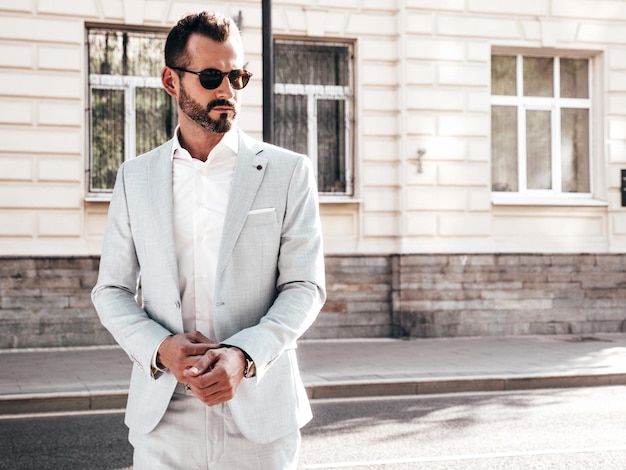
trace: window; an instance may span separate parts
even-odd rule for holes
[[[118,168],[123,161],[150,150],[171,138],[176,122],[176,107],[171,97],[161,88],[160,73],[163,65],[164,33],[111,30],[99,28],[89,28],[87,34],[89,73],[89,136],[90,174],[88,191],[92,194],[111,192]]]
[[[351,122],[353,113],[352,72],[352,44],[276,40],[274,45],[275,103],[273,137],[276,144],[308,155],[312,160],[317,176],[319,193],[326,195],[352,195],[352,129]]]
[[[566,197],[591,193],[590,126],[591,101],[590,96],[590,60],[585,58],[551,57],[537,57],[517,55],[493,55],[491,66],[491,124],[492,192],[510,192],[528,195]]]

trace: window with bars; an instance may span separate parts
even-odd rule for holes
[[[591,195],[590,117],[592,105],[590,88],[591,80],[590,60],[585,58],[553,57],[538,57],[502,54],[491,56],[491,132],[492,192],[512,193],[539,196]]]
[[[177,119],[175,102],[162,88],[160,77],[166,33],[96,28],[87,28],[87,47],[89,70],[88,102],[89,106],[89,194],[109,193],[113,187],[117,171],[123,161],[150,150],[171,138]]]
[[[353,53],[351,44],[307,41],[276,40],[274,44],[274,115],[273,138],[276,144],[307,155],[311,158],[317,175],[318,189],[321,195],[352,195],[352,150],[353,82]]]

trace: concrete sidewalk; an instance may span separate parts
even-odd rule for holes
[[[299,358],[303,379],[311,398],[340,398],[369,396],[422,394],[607,385],[626,385],[626,334],[595,334],[587,336],[527,336],[400,340],[394,339],[306,340],[299,342]],[[131,364],[122,350],[115,346],[17,350],[0,350],[0,415],[61,411],[75,411],[124,408],[126,400]]]

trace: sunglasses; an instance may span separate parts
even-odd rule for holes
[[[201,85],[206,89],[212,90],[218,88],[221,84],[225,76],[227,76],[233,89],[240,90],[246,86],[253,74],[243,69],[238,69],[227,72],[222,72],[219,70],[210,68],[197,72],[192,71],[179,67],[170,67],[173,69],[179,71],[198,75]]]

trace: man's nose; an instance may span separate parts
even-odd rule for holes
[[[221,98],[233,98],[235,95],[235,91],[231,84],[229,79],[227,75],[225,75],[222,80],[222,81],[216,90],[217,95]]]

